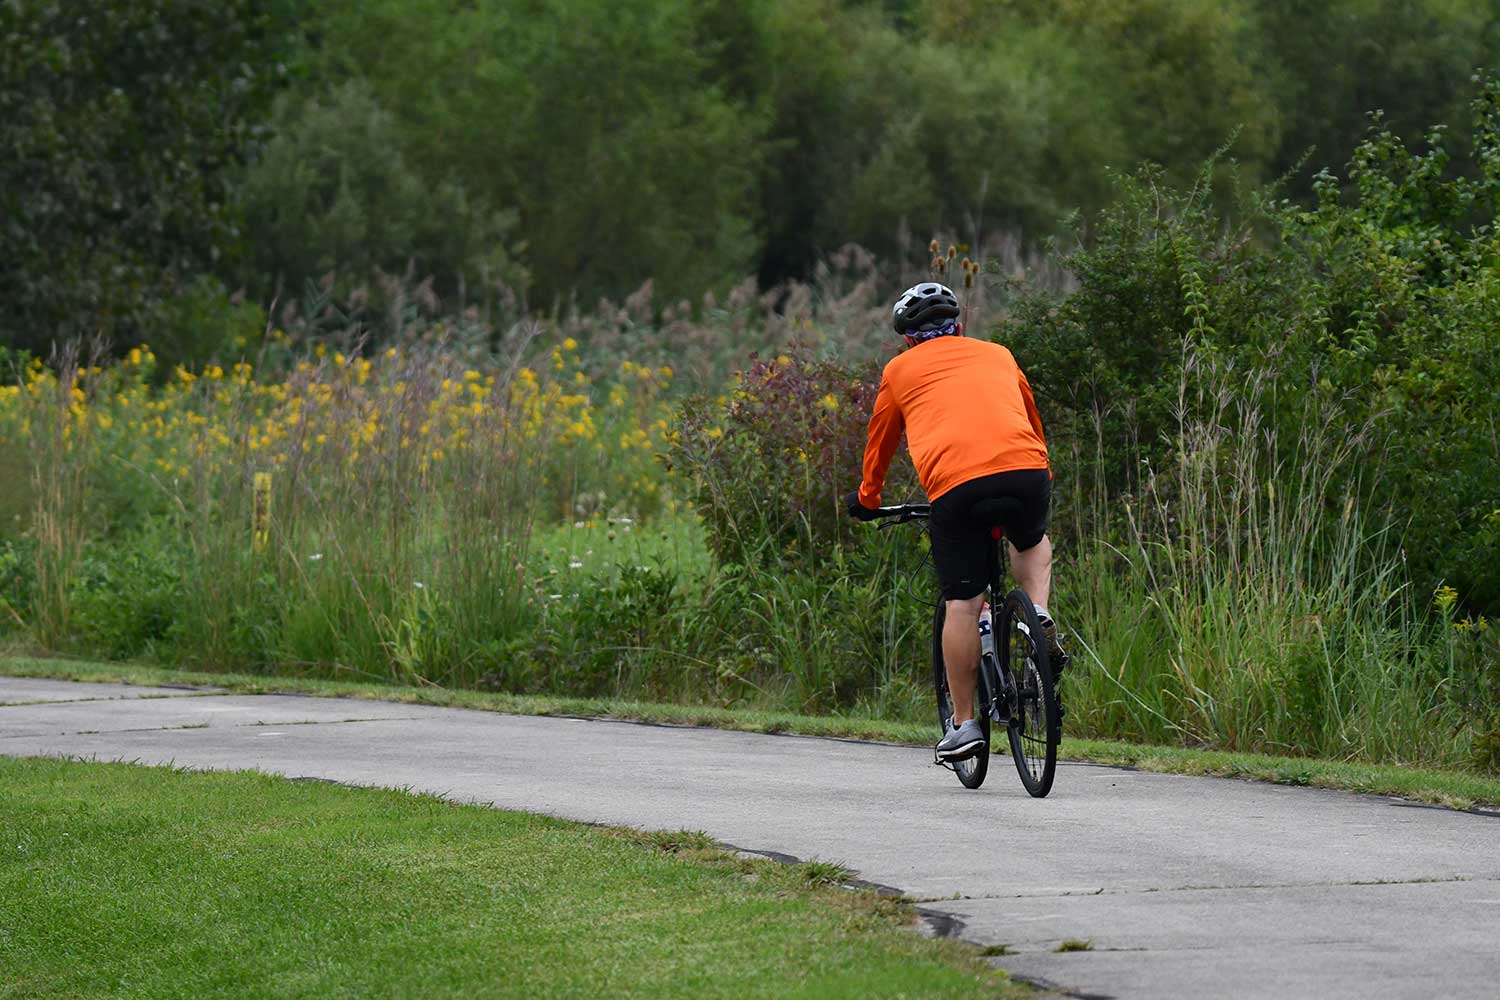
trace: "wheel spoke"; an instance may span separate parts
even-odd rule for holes
[[[1032,796],[1045,796],[1051,787],[1055,765],[1057,729],[1056,711],[1050,678],[1043,663],[1045,653],[1039,645],[1042,633],[1030,601],[1022,591],[1015,591],[1007,598],[1004,617],[1006,668],[1017,691],[1017,709],[1010,733],[1012,754],[1023,782]]]
[[[940,725],[940,735],[946,732],[953,715],[951,694],[948,688],[945,669],[942,657],[942,629],[945,616],[944,604],[939,603],[933,620],[933,679]],[[971,789],[980,787],[986,775],[989,753],[990,717],[983,710],[982,688],[976,690],[975,698],[976,718],[979,722],[985,738],[985,746],[977,753],[968,759],[947,764],[955,773],[964,786]]]

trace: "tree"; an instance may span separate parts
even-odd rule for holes
[[[335,271],[343,290],[369,282],[375,269],[400,275],[410,266],[419,278],[435,277],[440,294],[451,295],[461,286],[476,287],[483,279],[517,284],[518,272],[506,240],[514,218],[475,201],[459,180],[422,177],[403,153],[397,124],[361,80],[351,80],[322,96],[297,101],[283,94],[271,121],[272,134],[246,170],[240,188],[249,240],[242,265],[242,284],[263,300],[300,296],[309,282]]]
[[[1380,0],[1280,0],[1250,4],[1263,39],[1264,74],[1274,82],[1277,102],[1284,112],[1283,135],[1273,163],[1278,173],[1292,167],[1311,151],[1311,168],[1296,179],[1295,192],[1308,195],[1317,166],[1342,171],[1365,134],[1368,113],[1379,111],[1399,136],[1417,139],[1430,124],[1463,125],[1469,80],[1476,68],[1493,64],[1500,51],[1500,5],[1491,0],[1415,0],[1395,4]]]
[[[279,61],[290,23],[288,0],[101,0],[87,4],[10,0],[0,5],[0,234],[0,342],[44,351],[59,339],[100,333],[122,341],[145,337],[160,308],[203,272],[216,268],[237,252],[240,232],[227,171],[240,158],[286,69]]]
[[[429,179],[450,176],[487,205],[517,213],[518,235],[527,245],[537,295],[542,302],[573,291],[622,297],[652,275],[666,295],[694,294],[714,284],[740,278],[751,268],[757,244],[751,217],[764,121],[726,95],[696,34],[695,5],[687,0],[570,0],[566,2],[479,0],[460,5],[438,0],[340,0],[330,3],[319,28],[330,43],[322,73],[332,81],[363,77],[400,124],[403,154]]]

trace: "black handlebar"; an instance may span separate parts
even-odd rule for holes
[[[873,519],[896,518],[888,523],[898,524],[921,520],[926,520],[930,517],[931,505],[924,503],[919,504],[903,504],[879,507],[873,510]]]

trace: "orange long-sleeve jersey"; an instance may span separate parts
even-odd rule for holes
[[[904,429],[912,461],[930,501],[960,484],[985,475],[1014,470],[1048,468],[1048,457],[1041,421],[1028,383],[1008,348],[993,343],[956,336],[943,336],[918,345],[894,358],[885,367],[869,425],[859,502],[870,509],[881,505],[881,494],[889,465]]]

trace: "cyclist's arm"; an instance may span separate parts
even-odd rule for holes
[[[858,496],[859,502],[864,506],[872,509],[881,506],[881,494],[888,469],[904,429],[904,420],[888,379],[882,376],[869,425],[863,464],[863,477]]]

